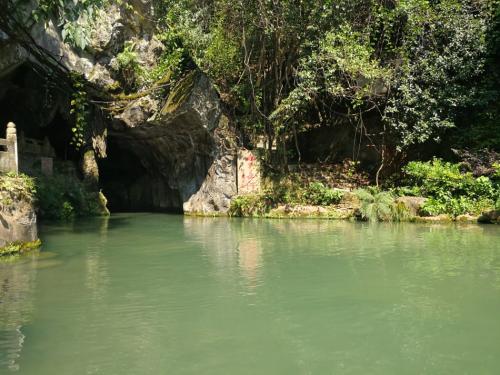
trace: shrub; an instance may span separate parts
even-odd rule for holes
[[[103,209],[99,202],[99,193],[90,190],[79,180],[75,177],[63,175],[55,175],[52,177],[41,177],[37,178],[37,198],[39,213],[42,218],[68,220],[78,216],[98,216],[103,214]]]
[[[123,51],[116,55],[116,59],[118,66],[118,71],[120,75],[123,82],[128,89],[136,89],[137,80],[138,76],[142,73],[142,69],[139,61],[138,54],[134,50],[135,44],[130,42],[126,42]]]
[[[422,208],[423,212],[429,215],[448,214],[455,216],[466,214],[479,214],[484,210],[493,207],[495,201],[499,193],[498,186],[486,176],[482,176],[475,178],[471,172],[460,172],[460,164],[445,162],[439,159],[435,159],[429,162],[410,162],[404,169],[406,176],[406,182],[410,184],[412,189],[418,190],[423,195],[429,198]]]
[[[374,188],[369,188],[365,189],[359,189],[355,192],[361,203],[360,209],[361,217],[366,220],[373,221],[396,221],[401,219],[402,213],[402,208],[398,206],[394,203],[394,196],[389,192],[381,192]]]
[[[330,189],[319,182],[314,182],[309,184],[308,188],[305,190],[304,195],[305,203],[316,205],[330,205],[339,203],[342,198],[343,194],[341,190]]]
[[[488,177],[482,176],[476,178],[469,172],[462,173],[460,170],[460,164],[455,164],[443,161],[439,159],[434,159],[430,162],[422,162],[416,161],[408,163],[404,170],[407,176],[407,181],[411,185],[419,187],[423,194],[431,197],[450,196],[458,196],[465,195],[471,197],[493,198],[495,191],[493,183]]]
[[[0,176],[0,192],[3,192],[7,194],[1,194],[0,202],[4,204],[8,204],[13,203],[9,201],[13,198],[22,199],[29,201],[32,201],[36,193],[36,188],[34,179],[26,175],[22,174],[17,174],[9,172]]]
[[[446,199],[429,198],[422,206],[421,210],[424,215],[435,216],[435,215],[446,214],[450,215],[454,217],[465,214],[471,214],[478,215],[487,210],[493,206],[493,201],[488,199],[480,199],[476,200],[463,196],[456,198],[450,197]]]
[[[231,202],[229,210],[229,215],[238,217],[259,216],[263,215],[268,212],[272,205],[272,200],[268,196],[259,194],[251,194],[247,195],[241,195],[234,198]]]

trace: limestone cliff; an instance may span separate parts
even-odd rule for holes
[[[231,130],[229,117],[224,116],[218,93],[206,76],[195,68],[173,86],[166,78],[163,90],[154,90],[155,84],[139,85],[131,96],[121,92],[125,84],[116,56],[132,45],[139,66],[146,70],[154,68],[164,47],[156,37],[148,16],[152,11],[151,1],[135,0],[126,6],[112,3],[99,12],[88,45],[82,51],[63,41],[60,30],[54,20],[36,23],[29,27],[29,40],[18,38],[0,27],[0,104],[9,109],[0,115],[0,122],[15,121],[20,130],[35,138],[47,137],[59,158],[73,160],[89,185],[101,189],[108,198],[111,210],[171,210],[207,214],[227,211],[231,197],[236,193],[235,137]],[[83,75],[92,87],[89,128],[85,130],[85,147],[76,151],[67,145],[71,139],[72,117],[70,107],[71,94],[61,89],[62,82],[55,82],[35,49],[55,60],[64,75],[74,71]]]
[[[18,243],[33,242],[37,240],[37,220],[34,207],[31,186],[32,182],[23,177],[2,176],[0,179],[0,248],[10,243]]]

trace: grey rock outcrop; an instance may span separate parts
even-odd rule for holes
[[[95,104],[90,108],[91,126],[84,135],[86,144],[80,155],[81,172],[89,186],[103,189],[112,208],[131,210],[170,210],[207,214],[227,211],[232,196],[236,194],[236,142],[228,118],[223,114],[219,95],[206,75],[195,70],[168,91],[168,95],[165,99],[150,81],[148,90],[143,87],[140,79],[130,89],[140,89],[134,95],[116,95],[112,111],[102,112]],[[36,23],[29,29],[32,40],[68,70],[83,74],[96,90],[110,99],[117,88],[126,86],[117,54],[130,47],[142,70],[149,71],[155,67],[165,47],[154,35],[155,25],[151,23],[152,2],[148,0],[133,0],[125,5],[111,4],[97,13],[90,40],[84,50],[74,48],[63,40],[61,30],[53,20]],[[49,104],[37,99],[37,95],[44,95],[42,83],[34,87],[30,96],[35,104],[31,113],[40,113],[39,119],[32,116],[23,121],[31,125],[35,123],[41,128],[51,126],[55,120],[70,123],[69,102],[71,96],[60,94]],[[0,47],[0,78],[7,82],[9,90],[13,90],[14,84],[10,82],[10,73],[19,67],[39,63],[29,52],[2,33]],[[15,87],[17,92],[26,91],[25,86]],[[0,84],[0,100],[2,100],[2,84]],[[161,82],[167,82],[169,78],[163,77]]]
[[[32,242],[37,240],[37,220],[33,202],[28,198],[7,190],[3,189],[0,192],[0,247],[12,242]]]
[[[398,204],[402,204],[408,211],[411,216],[418,216],[423,205],[426,201],[427,199],[423,197],[407,196],[403,196],[396,199],[396,203]]]
[[[492,211],[485,212],[478,218],[478,222],[483,223],[500,224],[500,210],[490,210]]]
[[[236,194],[236,154],[235,137],[231,130],[228,118],[223,114],[218,94],[206,75],[194,70],[184,78],[171,92],[163,108],[148,119],[153,111],[151,107],[138,104],[142,101],[152,102],[142,97],[129,105],[130,109],[115,117],[113,125],[108,134],[110,149],[109,157],[104,166],[104,176],[107,170],[118,170],[122,160],[130,160],[137,165],[135,170],[123,170],[122,177],[115,175],[112,181],[103,181],[105,191],[109,191],[110,201],[116,200],[120,209],[142,209],[175,210],[187,213],[199,213],[208,214],[228,211],[231,197]],[[136,178],[129,179],[127,175],[135,174]]]

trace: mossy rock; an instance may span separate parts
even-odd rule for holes
[[[413,221],[423,223],[445,223],[452,222],[453,218],[451,216],[444,214],[440,214],[442,215],[434,216],[430,216],[426,217],[420,216],[415,217]]]
[[[500,210],[490,210],[492,211],[485,212],[478,218],[478,222],[483,223],[500,224]]]
[[[192,71],[183,78],[178,83],[172,90],[168,98],[166,103],[161,111],[161,115],[166,115],[174,113],[178,109],[187,101],[191,94],[194,86],[199,74],[197,71]]]
[[[39,248],[41,245],[41,240],[37,238],[37,240],[29,242],[24,242],[18,241],[9,243],[2,247],[0,247],[0,257],[5,256],[19,255],[32,250]]]

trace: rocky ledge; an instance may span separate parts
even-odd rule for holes
[[[37,230],[37,222],[35,210],[32,197],[33,189],[32,180],[23,176],[0,176],[0,256],[7,255],[24,251],[40,245]]]

